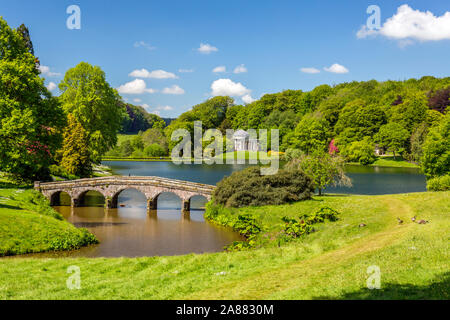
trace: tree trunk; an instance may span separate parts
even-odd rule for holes
[[[319,188],[319,196],[322,196],[322,190],[323,189]]]
[[[396,156],[395,151],[393,151],[394,159],[395,160],[396,160]]]

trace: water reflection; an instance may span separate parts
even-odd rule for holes
[[[131,257],[165,255],[178,255],[192,253],[217,252],[222,251],[223,247],[237,240],[241,240],[240,236],[230,230],[212,225],[206,222],[203,217],[205,201],[202,197],[194,197],[191,201],[192,211],[184,213],[181,210],[181,200],[173,194],[162,194],[158,199],[158,210],[147,212],[145,196],[135,190],[130,189],[123,192],[119,195],[119,204],[123,205],[117,209],[105,209],[97,205],[104,199],[93,194],[88,194],[85,199],[90,206],[74,208],[66,206],[55,207],[68,221],[79,227],[87,228],[98,237],[101,243],[98,245],[71,252],[45,254],[46,256],[93,257]]]

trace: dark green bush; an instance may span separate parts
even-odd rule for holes
[[[214,194],[214,202],[220,205],[237,208],[241,207],[250,206],[278,205],[303,200],[310,199],[314,189],[311,179],[302,172],[298,170],[279,170],[277,174],[265,176],[261,175],[260,168],[256,167],[252,167],[235,173],[219,182]]]
[[[450,175],[444,175],[446,176],[442,176],[431,179],[427,181],[427,189],[430,191],[446,191],[450,190]]]

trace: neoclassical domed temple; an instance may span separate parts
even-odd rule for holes
[[[234,143],[234,150],[237,151],[254,151],[256,152],[260,150],[259,143],[259,142],[255,135],[255,137],[250,137],[250,135],[247,131],[241,130],[239,130],[234,133],[233,137]]]

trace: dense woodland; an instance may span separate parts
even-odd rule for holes
[[[195,106],[172,121],[146,112],[144,108],[125,103],[114,88],[107,82],[105,73],[98,67],[84,62],[67,71],[59,86],[60,96],[55,98],[45,86],[39,70],[39,59],[35,56],[28,30],[24,25],[14,30],[0,17],[0,170],[27,180],[48,179],[53,167],[60,176],[88,176],[92,174],[92,164],[99,163],[104,156],[131,157],[166,157],[177,142],[170,139],[175,129],[186,129],[193,134],[194,121],[202,121],[203,129],[218,128],[225,134],[227,129],[279,129],[281,150],[288,157],[307,160],[313,157],[338,156],[349,162],[368,164],[375,162],[375,148],[420,164],[428,178],[448,176],[450,168],[450,118],[448,111],[450,100],[450,78],[435,78],[430,76],[402,81],[369,81],[344,83],[332,86],[322,85],[308,92],[291,90],[265,95],[259,100],[247,105],[236,105],[231,97],[215,97]],[[136,134],[130,139],[125,139],[118,144],[118,133]]]

